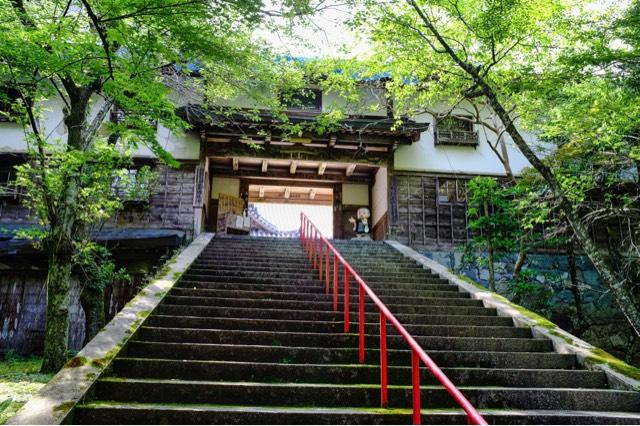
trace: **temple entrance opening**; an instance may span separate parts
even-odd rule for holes
[[[214,157],[207,158],[208,188],[206,229],[213,232],[261,236],[297,237],[300,223],[300,213],[304,212],[322,231],[329,238],[348,239],[356,237],[355,222],[363,208],[369,212],[367,231],[372,239],[383,239],[386,224],[388,189],[387,167],[364,163],[337,162],[300,159],[245,157]]]
[[[303,212],[318,226],[323,234],[329,238],[333,238],[333,189],[329,187],[314,187],[278,185],[262,185],[250,184],[248,198],[248,215],[251,220],[251,229],[250,234],[254,236],[270,236],[289,237],[296,236],[300,225],[300,216]]]

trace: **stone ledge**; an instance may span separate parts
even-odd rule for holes
[[[516,326],[531,328],[533,336],[551,339],[555,351],[559,353],[576,355],[579,364],[588,369],[603,371],[607,376],[610,388],[626,390],[640,390],[640,381],[617,370],[608,365],[606,360],[593,359],[603,357],[598,354],[599,349],[569,333],[542,317],[519,306],[475,283],[463,279],[441,264],[396,241],[386,240],[384,242],[404,255],[416,261],[426,269],[430,270],[449,280],[460,289],[470,293],[471,297],[482,301],[485,307],[496,309],[499,316],[511,317]],[[609,361],[633,369],[633,368],[617,358],[608,355]]]
[[[77,403],[82,399],[102,373],[108,368],[112,361],[150,313],[156,308],[178,280],[213,238],[213,233],[203,233],[164,266],[156,277],[117,314],[96,337],[92,340],[53,377],[51,381],[41,389],[39,393],[27,402],[6,424],[59,424],[65,421]]]

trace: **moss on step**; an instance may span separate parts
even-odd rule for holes
[[[80,356],[76,356],[67,361],[66,363],[63,367],[64,369],[71,368],[75,368],[80,367],[86,365],[91,361],[85,357]]]
[[[559,327],[547,319],[519,305],[515,304],[506,298],[494,292],[474,281],[468,277],[457,273],[450,269],[450,272],[460,279],[486,292],[491,293],[493,297],[509,305],[520,313],[532,320],[539,326],[549,330],[557,330]],[[555,333],[549,333],[562,338],[570,343],[571,341],[556,331]]]
[[[617,372],[636,380],[640,380],[640,369],[632,366],[619,359],[599,348],[596,348],[591,351],[592,355],[586,359],[588,362],[596,364],[605,364]]]
[[[489,289],[485,287],[466,276],[458,273],[452,269],[449,269],[449,273],[450,272],[458,278],[463,281],[475,287],[484,291],[490,291]]]
[[[69,402],[62,403],[58,405],[56,405],[53,409],[54,412],[68,411],[72,409],[76,404],[76,401],[67,401]]]

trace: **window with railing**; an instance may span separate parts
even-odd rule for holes
[[[473,128],[473,124],[471,118],[454,117],[448,116],[437,121],[435,132],[435,145],[448,145],[471,146],[476,147],[478,144],[478,133]]]
[[[136,117],[136,115],[129,113],[125,112],[125,110],[116,104],[112,109],[110,113],[110,122],[117,124],[122,124],[128,116],[132,117]],[[141,116],[144,119],[154,128],[157,129],[158,121],[154,119],[151,119]],[[127,126],[131,128],[135,126]]]
[[[18,199],[19,193],[19,189],[16,183],[16,172],[13,166],[0,166],[0,199],[6,200],[9,199]]]

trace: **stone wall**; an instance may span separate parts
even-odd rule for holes
[[[602,286],[598,274],[589,260],[584,256],[576,256],[576,265],[579,299],[582,309],[582,322],[577,319],[576,296],[573,291],[569,274],[569,259],[567,255],[545,254],[530,254],[524,266],[535,272],[531,280],[538,289],[542,289],[542,294],[514,294],[513,287],[508,284],[512,278],[516,255],[504,255],[496,265],[496,279],[498,292],[508,298],[548,318],[569,332],[608,352],[634,365],[640,365],[640,340],[628,324],[610,293]],[[483,266],[463,266],[462,251],[425,249],[416,248],[420,253],[481,284],[488,287],[488,269]],[[544,299],[548,296],[548,304]]]

